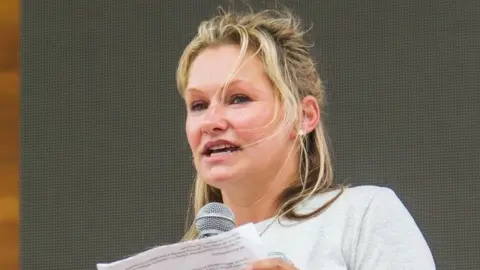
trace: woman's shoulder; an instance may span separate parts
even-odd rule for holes
[[[376,196],[381,195],[392,196],[396,197],[395,192],[391,189],[387,187],[378,186],[372,185],[359,185],[361,186],[348,187],[344,189],[342,196],[345,200],[364,201],[369,201],[373,200]]]
[[[337,189],[315,195],[305,202],[305,206],[311,206],[315,207],[319,204],[322,204],[328,201],[333,199],[339,194],[337,201],[345,203],[369,203],[373,200],[378,196],[385,197],[390,197],[393,199],[397,199],[396,193],[391,189],[387,187],[378,186],[372,185],[362,185],[358,186],[343,187],[343,190],[339,188]],[[340,191],[342,194],[339,195]]]
[[[435,264],[426,241],[413,218],[393,189],[385,187],[367,185],[345,188],[341,195],[320,214],[304,221],[305,231],[311,231],[318,227],[320,240],[331,247],[337,245],[343,255],[347,254],[347,260],[352,268],[365,269],[388,269],[406,267],[410,269],[413,265],[417,269],[435,269]],[[302,206],[302,211],[309,212],[323,206],[338,195],[341,190],[335,190],[313,196]],[[328,234],[329,238],[325,240],[324,236]]]
[[[338,215],[340,211],[350,215],[363,215],[368,211],[372,211],[380,205],[383,208],[389,207],[400,208],[404,208],[403,204],[395,193],[391,188],[372,185],[361,185],[363,186],[347,187],[342,190],[339,189],[315,195],[305,202],[300,207],[300,212],[310,212],[323,206],[332,200],[334,200],[329,207],[325,209],[324,213],[333,212]]]
[[[369,185],[365,185],[363,186],[359,186],[347,188],[345,189],[343,194],[339,197],[343,197],[342,199],[348,203],[351,203],[371,206],[371,204],[379,200],[383,201],[387,203],[395,201],[400,201],[396,193],[393,189],[386,187],[377,186]]]

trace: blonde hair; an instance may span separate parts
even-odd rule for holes
[[[245,55],[247,50],[252,51],[262,59],[266,73],[276,89],[283,108],[283,124],[293,123],[298,125],[302,109],[301,104],[302,99],[309,95],[315,97],[322,112],[325,105],[325,99],[324,88],[320,79],[309,51],[310,46],[304,39],[305,31],[301,29],[299,20],[291,13],[287,11],[264,10],[256,13],[252,11],[244,13],[221,10],[220,14],[200,24],[197,34],[185,49],[179,61],[177,72],[177,86],[182,97],[188,82],[189,69],[193,61],[203,49],[213,46],[227,44],[235,44],[241,47],[241,55]],[[330,205],[342,194],[344,186],[334,184],[332,166],[325,132],[322,121],[313,131],[299,139],[300,153],[299,165],[300,169],[299,181],[289,187],[279,196],[278,201],[280,206],[277,214],[293,220],[302,220],[318,215]],[[194,216],[198,213],[199,209],[209,202],[222,202],[222,197],[219,190],[206,184],[197,175],[192,197]],[[297,205],[314,195],[329,191],[340,188],[340,192],[324,205],[309,214],[301,214],[294,211]],[[193,239],[198,235],[194,224],[187,224],[188,228],[183,240]],[[187,222],[191,222],[191,215]]]

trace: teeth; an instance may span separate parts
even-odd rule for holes
[[[220,149],[229,148],[234,147],[233,145],[225,144],[221,145],[219,145],[212,147],[209,149],[210,151]]]

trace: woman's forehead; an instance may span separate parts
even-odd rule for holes
[[[237,46],[227,45],[218,47],[208,48],[202,51],[193,61],[190,68],[188,76],[188,86],[206,84],[210,83],[223,84],[228,80],[239,79],[252,82],[256,80],[263,80],[265,72],[262,60],[260,58],[249,53],[242,55],[240,50]]]

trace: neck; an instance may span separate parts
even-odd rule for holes
[[[223,202],[232,210],[235,215],[236,222],[238,226],[248,223],[255,223],[260,222],[275,216],[279,206],[278,199],[280,195],[290,184],[295,175],[289,174],[290,175],[284,174],[282,178],[278,178],[264,186],[259,185],[260,181],[257,181],[256,184],[251,182],[247,183],[227,189],[222,189],[222,194]]]
[[[224,203],[232,210],[235,215],[237,226],[252,222],[252,223],[256,223],[267,219],[275,215],[278,206],[277,203],[277,197],[272,196],[272,192],[266,196],[258,199],[257,202],[253,201],[249,204],[241,203],[247,200],[238,200],[238,198],[233,198],[224,193],[223,196]]]

